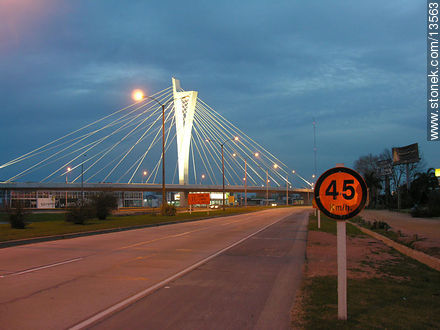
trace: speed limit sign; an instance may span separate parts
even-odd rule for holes
[[[363,178],[355,171],[349,168],[343,167],[335,167],[324,172],[317,181],[314,191],[316,203],[320,210],[329,217],[338,220],[345,220],[353,217],[359,213],[364,208],[367,198],[367,187]]]

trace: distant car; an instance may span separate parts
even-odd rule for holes
[[[272,203],[271,206],[273,207],[277,206],[277,203]]]
[[[218,209],[219,207],[219,205],[210,205],[209,208],[214,209]]]

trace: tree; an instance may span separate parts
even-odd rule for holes
[[[25,229],[27,224],[26,222],[26,218],[27,218],[29,212],[25,209],[23,204],[20,200],[17,204],[16,202],[15,208],[7,208],[7,212],[9,213],[9,222],[11,226],[11,228],[18,229]]]
[[[358,172],[359,172],[364,178],[367,173],[377,172],[379,168],[377,164],[379,160],[379,156],[374,156],[376,155],[369,154],[365,156],[362,156],[357,160],[354,163],[354,169]]]
[[[410,189],[410,194],[414,202],[418,204],[424,204],[428,203],[430,192],[438,188],[438,181],[436,175],[435,177],[435,172],[434,168],[430,168],[425,172],[420,172],[416,173],[415,178],[412,183]]]
[[[408,167],[408,177],[407,179],[406,164],[394,165],[391,168],[391,174],[383,177],[385,181],[385,186],[383,186],[381,182],[379,161],[387,160],[392,164],[392,151],[388,148],[378,155],[369,154],[365,156],[362,156],[354,162],[354,167],[364,178],[370,190],[370,200],[372,204],[372,207],[375,207],[382,188],[385,187],[385,195],[383,199],[386,205],[391,206],[390,201],[391,189],[395,192],[394,196],[398,198],[393,201],[398,204],[393,206],[399,208],[402,203],[407,206],[411,204],[411,200],[404,184],[404,179],[409,180],[409,182],[413,181],[417,172],[424,168],[425,164],[423,160],[417,163],[409,164]]]
[[[100,192],[100,193],[91,197],[91,206],[94,210],[96,217],[97,217],[101,220],[105,220],[108,215],[110,214],[112,210],[117,209],[118,205],[117,203],[117,199],[114,195],[110,193]]]
[[[381,180],[377,175],[377,172],[371,171],[372,172],[367,172],[364,176],[364,178],[365,182],[369,189],[370,197],[370,204],[372,208],[376,207],[378,196],[381,189],[382,189]]]
[[[370,196],[370,203],[371,207],[375,207],[377,202],[377,198],[382,187],[380,178],[377,173],[379,172],[379,165],[378,167],[379,156],[373,155],[371,153],[365,156],[362,156],[354,162],[354,169],[362,175],[369,190]]]

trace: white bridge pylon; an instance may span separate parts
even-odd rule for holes
[[[181,91],[180,82],[179,80],[173,77],[172,80],[175,115],[176,134],[178,157],[178,162],[179,184],[188,184],[189,182],[188,176],[189,162],[189,156],[193,124],[198,92],[196,91]]]
[[[12,183],[21,181],[47,183],[54,182],[77,183],[82,180],[86,183],[133,183],[154,184],[161,180],[160,172],[163,149],[169,157],[166,183],[178,184],[182,187],[194,184],[202,186],[221,184],[224,174],[225,185],[248,187],[288,186],[293,185],[293,177],[300,178],[309,188],[311,184],[270,152],[201,99],[196,91],[186,91],[181,88],[179,79],[172,78],[172,85],[162,90],[106,115],[28,152],[0,165],[0,182]],[[218,144],[222,141],[229,141],[221,154]],[[164,150],[161,144],[162,133],[165,137]],[[171,166],[174,172],[171,180]],[[295,185],[302,181],[294,180]],[[168,152],[169,147],[173,152]],[[239,140],[233,140],[237,136]],[[209,141],[217,143],[205,143]]]

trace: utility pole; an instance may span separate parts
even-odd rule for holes
[[[84,175],[84,171],[83,167],[85,159],[81,164],[81,207],[85,206],[84,205]],[[84,159],[86,158],[86,154],[84,154]]]
[[[223,146],[224,148],[224,143],[223,143],[219,145],[221,145],[222,166],[222,202],[222,208],[224,212],[225,210],[225,182],[224,165],[224,153]]]
[[[268,169],[266,169],[266,206],[268,206],[268,196],[269,198],[268,191],[268,186],[269,182],[268,175]]]
[[[244,181],[245,187],[245,206],[247,209],[247,161],[248,160],[244,159],[245,165],[245,177],[244,179],[245,183]]]

